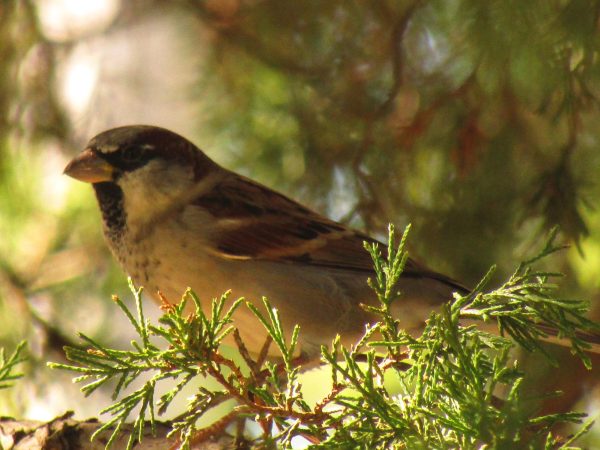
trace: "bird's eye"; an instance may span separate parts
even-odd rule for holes
[[[142,148],[138,147],[129,147],[122,149],[119,156],[123,163],[128,164],[134,163],[139,161],[143,159],[143,154],[144,152]]]
[[[103,157],[113,166],[121,171],[127,172],[135,170],[145,165],[152,157],[152,153],[142,146],[136,145],[129,146],[123,147],[113,152],[105,153]]]

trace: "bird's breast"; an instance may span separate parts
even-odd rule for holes
[[[230,301],[243,297],[263,309],[262,297],[266,296],[278,311],[287,332],[291,333],[295,324],[301,325],[300,339],[303,351],[318,352],[320,344],[328,345],[338,332],[353,339],[364,331],[364,323],[373,321],[358,305],[368,301],[372,294],[366,283],[366,277],[353,274],[341,274],[318,268],[282,262],[253,260],[236,260],[224,258],[211,251],[208,237],[182,224],[181,217],[152,226],[146,235],[125,234],[121,240],[110,242],[116,257],[137,285],[144,286],[146,292],[154,296],[158,290],[172,303],[177,303],[188,287],[192,288],[201,300],[205,311],[209,312],[212,298],[219,297],[227,290],[231,290]],[[242,306],[234,317],[234,321],[249,349],[258,352],[266,337],[266,332],[247,307]]]

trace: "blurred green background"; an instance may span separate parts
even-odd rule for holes
[[[372,0],[356,1],[280,0],[130,1],[108,0],[8,0],[0,3],[0,345],[10,350],[24,337],[30,341],[32,360],[25,368],[28,377],[0,398],[0,413],[47,419],[67,409],[76,409],[80,418],[95,414],[107,399],[83,399],[67,375],[48,371],[44,361],[61,359],[60,346],[79,330],[109,344],[127,342],[132,334],[109,298],[113,292],[129,299],[125,278],[102,241],[99,213],[90,187],[61,176],[65,164],[94,134],[114,126],[143,123],[167,127],[191,139],[217,162],[284,192],[319,211],[381,237],[388,223],[413,224],[410,240],[413,257],[470,285],[497,263],[496,283],[504,279],[522,258],[534,254],[550,227],[560,225],[562,241],[572,247],[547,261],[548,267],[565,273],[563,296],[589,299],[600,318],[600,182],[600,1],[587,0]],[[598,412],[600,371],[586,372],[567,352],[559,353],[563,377],[536,356],[527,356],[536,391],[562,389],[567,393],[551,407]],[[597,425],[590,439],[600,439]]]

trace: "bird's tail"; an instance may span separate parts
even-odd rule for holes
[[[569,339],[565,337],[559,337],[559,333],[556,328],[546,324],[536,324],[535,326],[548,336],[542,340],[565,347],[569,347],[571,343]],[[576,331],[575,336],[589,346],[584,350],[591,353],[600,354],[600,334],[586,331]]]

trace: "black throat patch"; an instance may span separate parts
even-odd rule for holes
[[[123,191],[116,183],[110,182],[93,183],[93,185],[102,215],[106,233],[108,238],[112,240],[116,240],[120,238],[125,230],[126,222],[126,215],[123,203]]]

